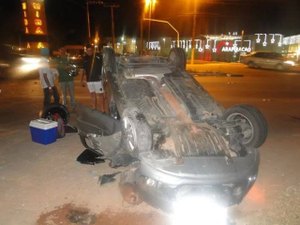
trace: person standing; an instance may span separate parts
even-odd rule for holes
[[[92,45],[88,44],[86,47],[86,56],[84,57],[83,64],[83,68],[81,71],[81,80],[83,87],[85,82],[86,82],[89,91],[91,96],[92,104],[92,108],[97,110],[97,107],[99,107],[99,111],[104,112],[105,110],[105,100],[103,84],[102,79],[102,68],[103,60],[102,55],[96,53],[95,49]]]
[[[51,104],[51,97],[53,96],[55,104],[59,104],[59,94],[56,86],[55,85],[55,78],[57,74],[55,72],[50,66],[49,61],[49,50],[47,49],[43,49],[41,50],[42,60],[42,66],[38,69],[39,74],[40,82],[43,89],[44,96],[44,100],[43,104],[44,108]]]
[[[63,105],[67,106],[67,95],[69,95],[71,109],[74,110],[75,106],[74,87],[74,83],[72,74],[70,74],[70,66],[66,50],[65,48],[60,48],[59,51],[59,57],[57,57],[56,62],[56,66],[59,76],[59,82],[62,94],[62,103]]]

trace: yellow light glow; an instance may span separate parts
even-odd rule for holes
[[[22,5],[22,9],[25,10],[27,9],[27,5],[26,2],[23,2]]]
[[[32,2],[32,7],[36,10],[41,10],[41,4],[36,2],[34,2],[33,4]]]
[[[23,15],[25,19],[27,16],[27,12],[25,11],[23,11]]]
[[[36,26],[41,26],[43,24],[41,19],[36,19],[35,18],[34,23]]]
[[[37,27],[35,31],[35,34],[44,34],[44,33],[41,27]]]
[[[147,10],[152,10],[150,11],[154,10],[156,3],[157,5],[157,0],[145,0],[145,12],[149,11]]]
[[[45,48],[44,44],[41,42],[40,41],[37,45],[37,47],[38,49]]]
[[[28,20],[26,19],[24,19],[24,25],[27,26],[28,26]]]
[[[35,13],[35,17],[38,18],[40,18],[40,14],[39,11],[36,11]]]

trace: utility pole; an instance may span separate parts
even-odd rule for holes
[[[192,41],[191,46],[192,44],[191,55],[191,64],[194,64],[195,47],[195,41],[196,25],[196,0],[193,0],[193,17],[192,32]]]
[[[112,31],[112,48],[115,49],[115,33],[114,18],[114,8],[116,8],[120,7],[119,4],[113,4],[115,3],[111,4],[105,3],[102,5],[105,7],[110,7],[111,11],[111,25],[112,29],[111,27]]]
[[[115,33],[114,16],[114,8],[118,8],[119,6],[118,4],[112,3],[104,3],[103,1],[97,0],[86,0],[87,16],[88,35],[89,41],[91,40],[90,22],[89,9],[89,5],[102,5],[107,8],[109,7],[111,10],[111,17],[112,41],[112,46],[114,50],[115,42]]]
[[[92,5],[98,5],[96,4],[100,5],[103,4],[103,1],[98,1],[86,0],[86,7],[87,13],[86,11],[87,18],[87,22],[88,38],[89,43],[91,40],[91,35],[90,22],[90,18],[89,7],[90,3]]]

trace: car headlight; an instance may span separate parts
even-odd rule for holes
[[[186,197],[181,197],[174,202],[173,207],[173,212],[170,217],[171,223],[173,225],[200,225],[198,224],[205,225],[226,225],[228,220],[227,217],[227,210],[223,205],[219,204],[213,199],[209,197],[205,196],[184,196]]]
[[[42,60],[40,58],[36,57],[22,57],[21,59],[21,63],[18,69],[20,73],[21,72],[23,72],[24,73],[32,71],[38,69],[40,66],[41,68]]]
[[[288,60],[283,63],[287,64],[291,66],[295,66],[296,64],[294,61]]]

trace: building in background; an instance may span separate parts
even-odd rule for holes
[[[239,61],[239,55],[246,54],[255,51],[266,51],[282,53],[286,53],[286,47],[283,42],[283,34],[277,34],[257,33],[249,35],[239,35],[236,33],[225,35],[210,35],[206,34],[195,38],[195,60],[216,61],[223,61],[230,62]],[[147,42],[144,44],[145,48],[154,53],[154,54],[165,55],[171,48],[176,46],[176,40],[170,40],[170,38],[160,38],[159,40]],[[188,59],[191,57],[192,41],[193,40],[189,37],[179,40],[179,47],[185,49]]]
[[[22,41],[22,45],[30,51],[32,52],[36,52],[40,49],[44,48],[48,48],[47,34],[48,35],[47,31],[46,16],[45,11],[44,0],[21,0],[22,10],[22,16],[24,29]]]

